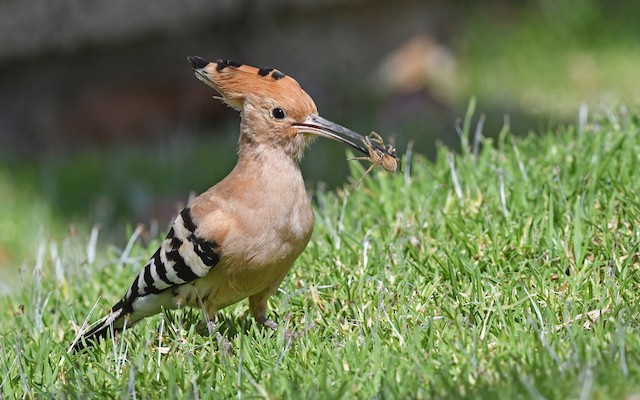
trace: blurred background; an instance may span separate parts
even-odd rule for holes
[[[623,103],[636,111],[640,93],[640,3],[624,1],[508,0],[463,1],[295,0],[262,1],[252,0],[139,0],[130,2],[107,0],[1,0],[0,7],[0,275],[5,277],[32,263],[43,239],[65,237],[67,231],[87,233],[95,223],[101,225],[101,240],[121,247],[128,241],[126,230],[140,223],[163,232],[178,209],[186,203],[190,192],[200,193],[225,175],[234,166],[239,116],[212,98],[215,93],[194,78],[185,57],[195,55],[210,59],[226,58],[257,66],[273,66],[294,77],[316,101],[321,115],[367,135],[372,129],[393,140],[401,153],[412,140],[415,151],[433,157],[436,142],[457,147],[456,120],[464,116],[470,97],[477,97],[477,109],[486,116],[484,136],[496,136],[508,114],[513,133],[539,132],[558,122],[575,122],[580,106],[614,108]],[[320,186],[330,188],[345,182],[348,167],[343,146],[317,141],[301,165],[311,190]]]

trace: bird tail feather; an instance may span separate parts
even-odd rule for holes
[[[75,341],[71,348],[73,352],[80,351],[97,343],[100,338],[106,338],[110,331],[114,333],[122,331],[124,324],[124,320],[127,314],[126,309],[126,303],[122,300],[112,307],[111,313],[102,319],[92,328],[78,337]]]

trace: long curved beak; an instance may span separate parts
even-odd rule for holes
[[[363,145],[366,139],[361,135],[351,130],[324,118],[316,114],[311,114],[305,121],[294,125],[301,133],[309,134],[334,140],[347,145],[369,156],[369,151]],[[395,154],[391,154],[387,149],[374,142],[371,142],[372,147],[384,153],[395,157]]]

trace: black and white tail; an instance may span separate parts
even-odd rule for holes
[[[72,347],[72,351],[80,351],[86,347],[94,344],[99,338],[106,338],[109,332],[115,333],[121,331],[124,325],[124,319],[127,315],[126,310],[126,305],[123,299],[111,308],[112,310],[110,314],[102,319],[92,328],[80,336],[74,343]]]
[[[176,219],[165,240],[135,279],[124,297],[111,308],[111,312],[93,327],[79,337],[72,346],[72,351],[77,351],[95,343],[98,339],[106,337],[110,331],[117,332],[122,330],[126,318],[127,326],[131,326],[145,317],[159,313],[164,308],[168,309],[177,307],[172,291],[168,289],[190,282],[206,275],[220,260],[220,254],[216,241],[208,241],[196,236],[197,225],[193,221],[189,207],[185,208]]]

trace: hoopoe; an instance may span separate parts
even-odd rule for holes
[[[196,77],[220,93],[219,99],[241,113],[238,159],[236,166],[224,179],[191,201],[178,215],[162,244],[139,273],[122,299],[111,308],[110,313],[78,337],[72,346],[75,351],[92,344],[112,330],[116,332],[122,330],[126,320],[128,326],[161,311],[185,306],[201,308],[211,318],[222,308],[248,298],[251,313],[258,323],[275,330],[278,325],[267,317],[267,300],[277,289],[297,258],[309,243],[314,223],[314,216],[298,163],[311,139],[317,136],[336,140],[368,155],[372,149],[363,147],[364,139],[361,135],[319,116],[314,102],[294,79],[273,68],[256,68],[229,60],[207,61],[199,57],[188,57]],[[389,154],[387,149],[373,142],[378,151]]]

